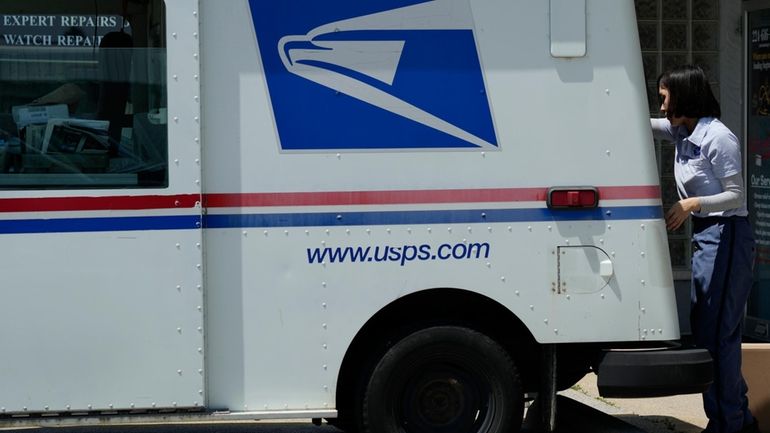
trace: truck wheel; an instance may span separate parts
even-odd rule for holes
[[[523,412],[523,393],[515,366],[507,352],[497,343],[485,335],[467,328],[454,326],[439,326],[416,331],[396,343],[385,354],[374,369],[364,393],[362,421],[365,433],[510,433],[520,431]]]

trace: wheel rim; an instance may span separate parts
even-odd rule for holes
[[[487,430],[491,416],[494,412],[494,401],[491,396],[490,385],[484,377],[465,365],[427,364],[416,371],[404,385],[401,411],[396,414],[404,431],[411,433],[433,433],[482,432]]]

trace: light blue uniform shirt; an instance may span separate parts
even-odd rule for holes
[[[667,119],[650,119],[655,138],[673,141],[676,147],[674,166],[675,179],[680,198],[711,196],[723,192],[720,180],[740,174],[742,163],[740,144],[737,138],[719,119],[709,117],[700,119],[691,135],[685,126],[673,127]],[[712,216],[747,216],[745,197],[740,207],[712,213],[694,212],[693,215],[701,217]]]

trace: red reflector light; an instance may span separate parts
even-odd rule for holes
[[[594,188],[553,188],[549,190],[547,202],[549,208],[593,208],[598,206],[598,191]]]

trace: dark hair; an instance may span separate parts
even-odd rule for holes
[[[658,79],[658,86],[669,90],[668,112],[675,117],[686,117],[693,118],[712,117],[719,118],[721,114],[720,106],[712,91],[705,73],[700,67],[691,65],[682,65],[662,74]]]

